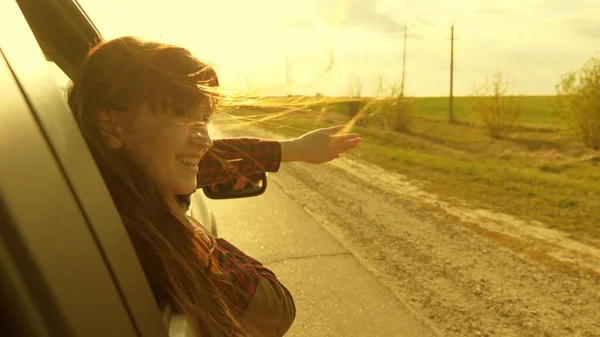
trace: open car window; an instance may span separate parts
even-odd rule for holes
[[[1,1],[0,6],[0,77],[3,104],[0,108],[0,193],[0,280],[2,295],[2,323],[11,322],[11,328],[37,336],[144,336],[166,337],[167,333],[158,308],[127,234],[83,138],[58,89],[51,70],[30,27],[33,19],[24,17],[20,7],[24,1]],[[63,3],[67,1],[44,1],[45,5]]]

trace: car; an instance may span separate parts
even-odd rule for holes
[[[0,2],[0,83],[2,102],[0,109],[0,236],[0,331],[10,336],[186,336],[185,317],[174,315],[168,306],[158,307],[125,229],[92,157],[49,68],[49,62],[56,65],[67,77],[72,78],[78,65],[83,60],[91,43],[103,38],[76,0],[9,0]],[[204,201],[205,196],[216,199],[247,197],[263,194],[268,179],[264,173],[242,188],[232,189],[234,182],[204,187],[204,194],[192,194],[188,214],[217,234],[216,220]]]

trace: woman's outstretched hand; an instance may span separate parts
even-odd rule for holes
[[[341,154],[357,147],[362,139],[357,133],[339,134],[346,126],[342,125],[333,127],[314,130],[297,138],[280,142],[282,147],[282,162],[299,161],[315,164],[321,164],[340,157]]]

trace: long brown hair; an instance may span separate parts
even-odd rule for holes
[[[98,44],[92,48],[68,91],[68,101],[124,223],[158,303],[169,301],[180,311],[185,314],[199,336],[245,336],[233,310],[216,284],[221,281],[219,273],[209,273],[206,269],[206,259],[209,249],[208,243],[189,224],[175,197],[162,191],[123,150],[114,150],[105,145],[99,129],[98,113],[102,111],[118,111],[126,113],[128,109],[144,103],[156,108],[177,103],[188,110],[204,99],[211,99],[214,105],[219,102],[217,92],[218,80],[214,69],[195,58],[184,48],[166,44],[144,41],[131,37],[125,37]]]

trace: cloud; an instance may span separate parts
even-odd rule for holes
[[[501,15],[506,13],[506,10],[498,7],[492,6],[490,7],[484,7],[477,9],[474,11],[476,14],[489,15]]]
[[[436,27],[436,24],[428,20],[421,17],[419,17],[415,19],[415,22],[423,26],[425,26],[431,28]]]
[[[534,5],[533,9],[550,13],[576,13],[589,10],[592,10],[598,6],[597,0],[572,0],[568,1],[560,0],[538,0],[534,1]]]
[[[315,10],[320,19],[330,23],[339,9],[344,14],[343,19],[340,25],[346,28],[362,28],[374,32],[389,35],[403,34],[403,24],[393,19],[386,13],[378,10],[376,2],[372,0],[337,0],[333,1],[319,1]]]
[[[300,19],[301,18],[284,18],[286,19],[279,20],[279,24],[284,27],[295,28],[310,28],[310,24],[308,21]]]
[[[576,17],[572,17],[565,20],[564,22],[570,30],[571,30],[578,36],[583,38],[590,39],[594,40],[600,43],[600,19],[594,19],[587,17],[581,16]]]

